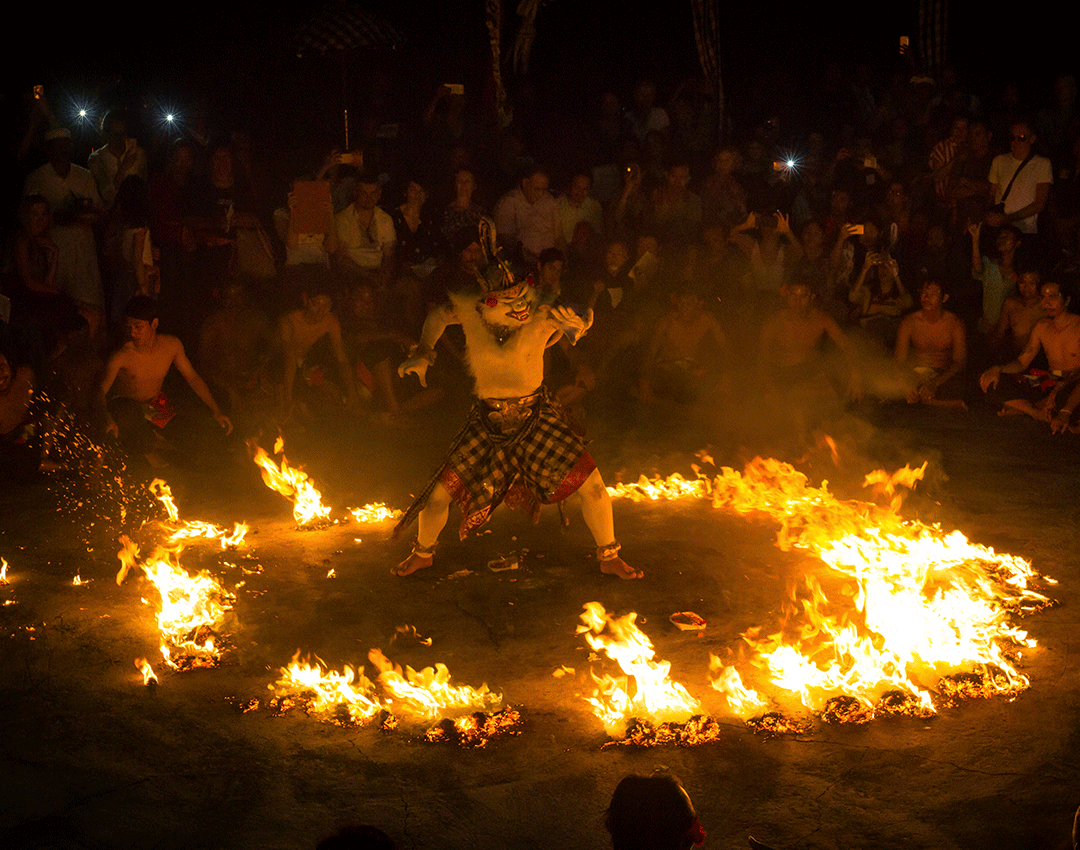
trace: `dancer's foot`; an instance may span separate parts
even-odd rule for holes
[[[432,566],[433,560],[433,555],[423,555],[412,552],[409,557],[391,569],[392,575],[399,576],[407,576],[412,574],[418,570]]]
[[[626,564],[620,557],[616,556],[610,559],[601,561],[600,566],[602,573],[614,575],[622,579],[638,579],[643,578],[643,572],[635,569]]]

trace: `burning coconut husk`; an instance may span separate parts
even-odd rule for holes
[[[636,743],[673,743],[684,734],[678,730],[678,724],[685,724],[700,713],[700,703],[679,683],[670,678],[670,662],[653,660],[656,652],[650,640],[636,625],[636,611],[615,619],[598,601],[585,604],[577,632],[584,635],[591,648],[617,662],[624,675],[616,677],[605,674],[598,676],[590,670],[590,675],[596,686],[587,700],[611,737],[628,738],[633,728]],[[692,734],[697,735],[704,723],[694,721]]]
[[[283,438],[279,436],[275,443],[274,454],[280,456],[280,465],[273,460],[261,446],[253,439],[248,442],[254,461],[260,468],[263,481],[270,488],[293,500],[294,505],[293,512],[294,520],[300,528],[316,528],[329,522],[330,507],[323,504],[321,494],[315,487],[311,480],[301,468],[291,467],[283,451]]]
[[[139,547],[126,537],[121,537],[122,548],[118,554],[122,566],[116,577],[117,584],[121,585],[130,569],[139,568],[158,593],[157,625],[161,636],[160,650],[167,666],[178,671],[204,667],[217,667],[220,663],[226,637],[222,633],[227,612],[232,609],[236,598],[206,571],[192,576],[179,565],[180,548],[170,549],[158,546],[150,558],[139,561]]]

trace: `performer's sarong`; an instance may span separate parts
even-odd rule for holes
[[[500,502],[529,512],[534,522],[538,520],[541,505],[559,502],[575,492],[595,469],[595,463],[580,438],[565,420],[559,408],[543,386],[536,394],[518,399],[478,399],[467,421],[453,442],[448,457],[395,528],[395,536],[407,527],[423,508],[436,483],[443,483],[463,513],[459,533],[462,540],[471,531],[483,525]]]

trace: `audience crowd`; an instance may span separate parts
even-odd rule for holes
[[[400,378],[396,369],[417,341],[426,313],[454,288],[476,277],[481,219],[492,223],[504,256],[535,281],[540,298],[593,316],[593,327],[578,346],[562,342],[549,349],[545,381],[582,428],[588,400],[599,392],[640,407],[705,417],[733,416],[752,401],[778,429],[810,425],[823,400],[863,399],[1032,416],[1056,432],[1080,431],[1080,318],[1070,308],[1080,260],[1080,134],[1074,77],[1060,76],[1042,101],[1020,102],[1011,88],[997,104],[947,70],[938,78],[899,75],[875,88],[864,73],[834,84],[847,100],[803,138],[786,136],[781,116],[717,134],[712,103],[693,80],[668,93],[646,79],[634,85],[625,110],[618,92],[596,93],[596,113],[557,161],[539,162],[513,125],[487,140],[457,87],[442,87],[409,135],[365,137],[361,150],[323,152],[275,198],[267,164],[274,154],[199,101],[171,138],[140,132],[141,116],[118,108],[106,115],[88,158],[40,97],[28,109],[17,229],[6,240],[0,287],[0,421],[5,455],[27,448],[28,387],[43,387],[73,415],[116,431],[106,406],[117,393],[146,405],[161,392],[161,363],[132,378],[110,351],[157,344],[157,329],[179,346],[175,365],[222,424],[266,417],[298,424],[343,413],[406,427],[453,389],[462,347],[449,335],[427,388]]]

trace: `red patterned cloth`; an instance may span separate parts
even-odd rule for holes
[[[544,387],[537,394],[521,399],[481,399],[476,402],[468,420],[453,442],[448,458],[398,524],[394,534],[400,533],[422,509],[435,483],[443,483],[462,512],[460,538],[484,524],[500,503],[527,511],[537,522],[541,505],[558,502],[576,492],[596,467],[581,438],[574,432]]]

